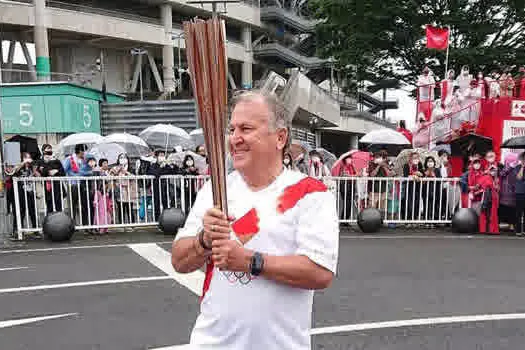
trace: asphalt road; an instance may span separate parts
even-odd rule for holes
[[[316,293],[314,304],[312,349],[397,349],[401,350],[484,349],[522,349],[525,342],[525,259],[523,238],[489,237],[461,238],[429,232],[409,235],[385,235],[378,238],[346,235],[341,238],[338,276],[330,290]],[[111,242],[87,240],[82,244],[59,246],[44,243],[16,250],[0,249],[0,350],[33,349],[45,350],[68,349],[153,349],[187,343],[198,311],[198,298],[168,270],[169,243]],[[57,317],[52,319],[33,320],[37,317]],[[156,236],[158,240],[166,242],[166,237]]]

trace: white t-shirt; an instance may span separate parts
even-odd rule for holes
[[[235,350],[306,350],[311,348],[310,337],[313,291],[295,288],[266,279],[260,276],[245,284],[227,278],[224,273],[215,268],[211,272],[211,282],[201,302],[201,309],[191,336],[192,349]],[[254,210],[259,220],[254,223],[259,231],[244,245],[248,249],[276,256],[303,255],[336,274],[338,253],[339,227],[334,195],[320,182],[295,171],[285,169],[268,188],[255,192],[250,190],[237,170],[227,177],[228,210],[238,221],[249,212],[253,218]],[[176,240],[185,237],[195,236],[202,228],[202,218],[206,210],[213,207],[211,185],[208,181],[199,193],[185,225],[178,233]],[[232,238],[236,239],[236,234],[232,232]]]

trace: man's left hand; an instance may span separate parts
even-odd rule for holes
[[[249,272],[250,268],[251,256],[252,254],[247,250],[237,241],[229,239],[212,239],[212,258],[215,266],[222,270],[226,270],[234,272]]]

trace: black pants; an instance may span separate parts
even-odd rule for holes
[[[57,182],[52,185],[53,187],[53,192],[47,190],[47,186],[46,184],[45,194],[46,208],[47,214],[54,212],[58,212],[62,211],[62,196],[60,184],[61,183]]]
[[[36,228],[36,204],[34,192],[30,191],[26,192],[20,189],[19,193],[20,211],[21,223],[21,227],[25,226],[28,228]],[[26,225],[26,216],[29,216],[30,221],[32,226]],[[16,220],[16,215],[14,215],[14,228],[17,225]]]
[[[87,191],[87,186],[83,183],[77,185],[72,185],[71,188],[72,205],[73,209],[73,218],[77,219],[76,218],[80,212],[81,221],[79,224],[83,226],[92,225],[93,210],[92,201],[89,200],[91,196]]]
[[[118,202],[117,200],[117,211],[116,215],[119,219],[119,223],[121,224],[128,223],[135,223],[135,213],[133,209],[132,204],[131,202]]]
[[[521,196],[517,195],[516,198],[516,202],[515,223],[515,233],[519,234],[523,232],[523,216],[525,212],[525,196]]]

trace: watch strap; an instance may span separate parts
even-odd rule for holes
[[[251,275],[255,276],[259,276],[262,272],[264,265],[264,259],[261,253],[257,252],[255,252],[252,257],[251,259],[250,270]]]
[[[198,236],[199,243],[203,249],[207,250],[211,250],[212,248],[205,243],[204,238],[204,231],[201,231]]]

